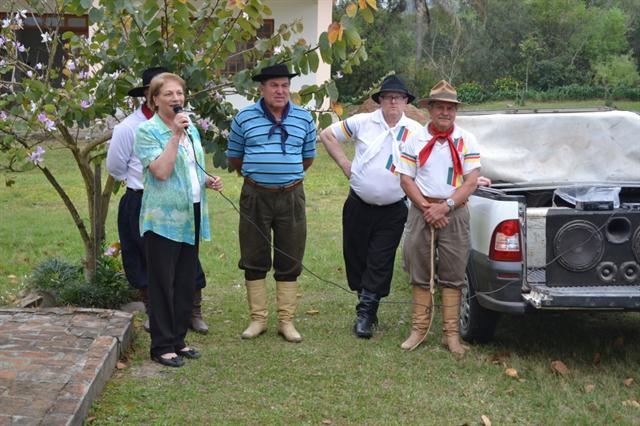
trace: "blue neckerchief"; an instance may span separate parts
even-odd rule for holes
[[[286,146],[285,142],[289,135],[283,123],[287,117],[290,109],[289,103],[287,103],[287,107],[283,110],[280,121],[276,119],[273,115],[268,109],[263,98],[260,101],[261,108],[262,108],[267,119],[273,124],[268,133],[269,138],[274,134],[276,129],[280,127],[281,131],[280,136],[282,153],[286,155]]]

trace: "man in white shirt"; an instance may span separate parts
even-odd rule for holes
[[[118,230],[124,271],[129,283],[137,289],[148,313],[149,307],[149,300],[147,290],[147,272],[143,238],[140,235],[139,220],[143,190],[142,165],[133,150],[135,134],[139,125],[152,117],[154,113],[148,106],[148,87],[152,78],[161,73],[170,71],[164,67],[154,67],[145,70],[142,77],[143,85],[129,90],[128,95],[134,97],[144,97],[145,101],[139,108],[114,127],[112,138],[110,142],[107,154],[106,165],[110,174],[118,181],[126,181],[126,190],[119,203],[118,216]],[[201,314],[202,289],[206,284],[206,280],[199,261],[198,260],[197,281],[197,288],[192,312],[191,327],[194,331],[205,334],[208,332],[208,326],[203,320]],[[149,323],[147,319],[143,325],[144,330],[149,331]]]
[[[343,253],[348,283],[351,289],[358,292],[359,299],[356,310],[355,334],[361,338],[370,338],[373,334],[373,327],[377,322],[377,312],[380,299],[389,295],[396,251],[402,236],[407,214],[406,197],[400,185],[400,177],[395,171],[402,145],[411,133],[420,131],[422,125],[404,115],[405,106],[415,99],[407,90],[402,79],[393,74],[384,79],[379,91],[372,95],[372,100],[381,105],[379,109],[371,113],[358,114],[325,129],[319,136],[329,154],[336,162],[350,182],[350,191],[343,208]],[[340,144],[350,139],[355,142],[355,155],[352,162],[347,158]]]
[[[425,339],[430,325],[433,302],[430,290],[432,274],[431,266],[432,248],[438,248],[438,276],[441,289],[443,320],[443,344],[457,357],[464,355],[465,349],[459,341],[459,318],[461,295],[470,246],[469,225],[469,212],[466,206],[467,199],[477,188],[480,168],[480,154],[475,136],[454,124],[459,103],[456,89],[443,79],[433,87],[426,102],[430,117],[428,125],[419,132],[412,134],[403,146],[398,169],[401,175],[401,185],[412,203],[406,226],[404,250],[406,265],[411,279],[413,302],[412,329],[410,336],[401,345],[402,349],[411,350],[419,346]]]

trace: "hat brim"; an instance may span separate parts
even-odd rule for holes
[[[463,104],[463,102],[456,99],[445,98],[439,97],[431,97],[429,98],[421,99],[417,102],[420,107],[427,108],[431,102],[437,102],[435,101],[444,102],[458,104]]]
[[[411,103],[415,100],[415,96],[414,96],[409,93],[405,91],[397,90],[383,90],[385,91],[380,91],[375,93],[371,95],[372,100],[378,104],[380,104],[379,98],[382,93],[389,92],[396,92],[403,93],[408,97],[407,101],[407,105]]]
[[[284,77],[291,78],[295,77],[299,75],[298,73],[288,73],[290,74],[274,75],[267,75],[259,74],[252,77],[252,80],[258,82],[263,82],[270,79],[279,78]]]
[[[144,90],[148,88],[150,86],[140,86],[142,87],[137,87],[129,90],[128,93],[129,96],[134,97],[144,97]]]

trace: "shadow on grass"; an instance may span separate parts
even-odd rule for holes
[[[599,362],[600,356],[603,360],[622,361],[636,359],[640,356],[640,314],[636,313],[606,312],[590,313],[589,312],[544,312],[521,316],[502,316],[493,343],[497,347],[515,353],[522,357],[534,356],[539,357],[560,358],[570,360],[575,364],[592,365]]]

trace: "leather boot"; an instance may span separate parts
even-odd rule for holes
[[[143,327],[144,331],[150,333],[150,327],[148,315],[149,313],[149,304],[148,289],[146,288],[141,288],[143,289],[139,289],[139,295],[140,299],[144,305],[145,309],[145,313],[147,314],[147,317],[143,323]]]
[[[207,334],[209,330],[207,325],[202,318],[201,303],[202,305],[202,289],[198,288],[195,293],[190,324],[190,328],[194,331],[201,334]]]
[[[267,316],[268,312],[267,307],[267,297],[266,280],[264,279],[248,281],[244,282],[247,290],[247,298],[250,310],[251,322],[247,329],[240,335],[244,339],[252,339],[259,336],[267,330]]]
[[[297,297],[298,287],[297,282],[288,282],[276,281],[277,310],[278,322],[277,329],[278,333],[284,337],[288,342],[298,343],[302,341],[302,337],[295,328],[293,322],[298,302]]]
[[[359,294],[359,302],[356,307],[357,316],[354,326],[354,331],[358,338],[370,339],[373,335],[373,328],[377,323],[377,312],[379,305],[380,297],[376,294],[367,290],[362,290]]]
[[[465,347],[460,343],[459,326],[459,320],[461,296],[461,289],[443,287],[442,292],[443,332],[442,344],[450,350],[456,358],[461,358],[465,353]]]
[[[412,320],[412,327],[410,335],[401,345],[402,349],[411,351],[423,343],[426,338],[430,325],[431,320],[433,303],[432,296],[429,290],[413,284],[412,289],[412,301],[413,305]]]

